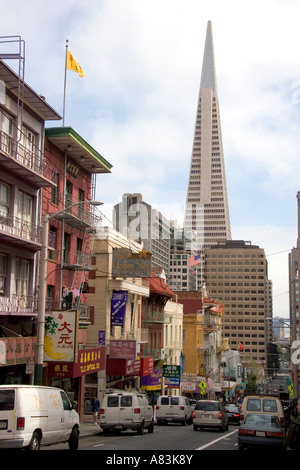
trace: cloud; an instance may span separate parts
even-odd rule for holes
[[[87,4],[78,0],[54,0],[48,2],[46,14],[44,3],[39,0],[15,0],[13,9],[8,2],[1,5],[0,27],[2,35],[20,34],[26,43],[25,79],[33,89],[45,96],[50,105],[62,114],[64,74],[65,40],[69,39],[69,48],[86,73],[83,79],[73,72],[67,73],[66,125],[70,125],[113,165],[112,174],[97,176],[97,192],[109,210],[119,202],[124,192],[141,192],[147,202],[163,212],[169,207],[184,207],[186,195],[196,110],[207,22],[212,21],[219,98],[232,231],[234,237],[248,240],[274,252],[289,248],[296,239],[296,194],[299,189],[299,140],[300,104],[299,27],[300,5],[298,1],[267,0],[245,4],[237,0],[213,0],[209,2],[174,0],[90,0]],[[286,273],[282,272],[282,283],[286,283]],[[276,293],[280,287],[276,280]],[[287,315],[288,302],[284,308]]]

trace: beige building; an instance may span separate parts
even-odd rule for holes
[[[167,360],[166,364],[180,365],[180,360],[182,348],[183,309],[183,305],[175,301],[169,300],[166,304],[164,308],[164,344],[165,356]]]
[[[119,248],[130,249],[134,254],[142,251],[142,245],[129,239],[123,235],[108,227],[100,227],[97,231],[97,237],[94,242],[92,262],[92,269],[89,276],[89,300],[91,320],[87,333],[87,345],[98,345],[100,336],[105,337],[106,355],[110,354],[110,343],[115,340],[136,340],[136,357],[138,357],[141,350],[141,344],[147,342],[147,330],[141,328],[141,320],[142,298],[149,296],[149,286],[145,285],[142,279],[137,277],[133,278],[112,277],[113,248]],[[106,376],[107,370],[99,373],[98,380],[98,392],[101,399],[103,389],[113,387],[122,382],[122,388],[139,386],[137,374],[124,373],[124,367],[129,365],[120,359],[111,376]],[[111,326],[111,304],[113,291],[124,291],[128,293],[124,318],[123,326]],[[134,362],[134,356],[130,359]]]
[[[268,313],[267,308],[267,298],[269,291],[269,285],[267,281],[267,260],[263,249],[244,241],[226,241],[205,250],[205,262],[206,284],[208,290],[213,298],[217,298],[223,305],[223,327],[224,337],[229,339],[231,349],[238,350],[241,342],[242,347],[241,358],[243,365],[254,361],[261,367],[265,366],[266,357],[266,340],[265,319]]]
[[[185,393],[190,393],[200,397],[200,392],[199,384],[204,382],[206,383],[205,396],[214,397],[214,391],[222,391],[222,387],[221,383],[222,379],[221,362],[222,353],[228,349],[228,340],[223,338],[222,325],[222,304],[218,301],[208,297],[207,293],[204,289],[202,292],[178,292],[178,301],[183,304],[183,343],[184,369],[182,389]]]

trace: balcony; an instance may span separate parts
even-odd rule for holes
[[[84,253],[80,251],[76,251],[74,252],[69,252],[65,254],[65,258],[62,264],[63,264],[64,267],[71,269],[81,270],[85,271],[91,269],[91,255],[89,254]]]
[[[206,322],[203,326],[203,330],[205,334],[210,334],[208,333],[216,332],[218,330],[218,326],[215,322],[211,321],[212,322]]]
[[[35,225],[30,222],[23,220],[19,218],[3,212],[0,212],[0,240],[4,241],[13,245],[30,249],[37,251],[41,249],[41,227]]]
[[[82,303],[74,301],[69,307],[68,310],[78,310],[79,312],[79,322],[83,324],[84,323],[90,323],[90,307],[86,303]],[[54,299],[48,297],[46,300],[46,314],[51,316],[51,312],[54,311],[61,310],[65,310],[65,303],[60,309],[58,303],[60,302],[54,302]]]
[[[151,326],[148,324],[164,324],[164,314],[162,311],[152,310],[149,309],[146,313],[145,319],[145,323],[149,325],[147,326]]]
[[[14,315],[31,314],[37,313],[37,298],[31,295],[20,295],[22,296],[11,294],[5,294],[0,296],[0,312],[9,315]]]
[[[84,230],[92,227],[96,227],[101,221],[101,216],[95,214],[94,209],[89,203],[84,203],[80,204],[80,201],[74,199],[68,194],[65,198],[65,206],[63,210],[58,211],[58,213],[55,217],[56,220],[61,220],[73,227],[80,230]],[[48,213],[52,216],[56,213]]]
[[[22,144],[9,135],[0,130],[0,162],[1,166],[21,179],[30,183],[39,188],[44,187],[55,187],[55,183],[52,180],[52,171],[49,165],[45,165],[43,154],[36,148],[33,150],[26,149]]]
[[[139,328],[137,329],[132,329],[128,331],[125,332],[123,336],[122,334],[122,340],[124,336],[124,338],[130,340],[136,340],[138,344],[139,343],[147,343],[148,341],[148,329],[146,328]]]
[[[143,351],[143,355],[146,356],[153,356],[154,360],[164,360],[165,358],[165,353],[163,349],[154,349],[145,347]]]

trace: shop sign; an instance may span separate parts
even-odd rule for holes
[[[180,378],[165,378],[165,385],[170,388],[179,388],[180,386]]]
[[[44,344],[44,362],[75,362],[76,358],[77,346],[78,313],[77,311],[76,311],[60,311],[56,312],[52,312],[50,317],[46,317]]]
[[[151,253],[150,253],[143,249],[138,253],[133,253],[130,249],[124,248],[114,248],[113,251],[112,274],[113,277],[119,276],[120,277],[128,277],[151,278]]]
[[[135,358],[136,356],[136,341],[134,340],[111,340],[110,343],[109,357],[112,358],[119,358],[128,359]]]
[[[71,377],[73,378],[91,374],[101,371],[105,369],[105,347],[100,347],[98,348],[84,349],[78,350],[78,361],[75,363],[70,362],[50,363],[48,364],[49,376],[54,377],[68,378]]]
[[[10,337],[8,338],[1,338],[0,345],[0,365],[13,365],[25,363],[29,362],[33,362],[35,358],[36,344],[36,337]]]
[[[179,365],[164,365],[163,368],[163,376],[167,378],[175,378],[180,380],[181,374],[181,366]]]
[[[123,290],[118,291],[114,290],[112,295],[111,304],[111,326],[119,326],[123,327],[126,308],[126,304],[128,295],[128,291],[121,291]]]
[[[66,168],[66,172],[75,178],[77,178],[79,172],[79,168],[78,166],[73,160],[69,159],[68,159]]]
[[[161,390],[162,388],[162,378],[163,380],[162,374],[162,370],[160,369],[154,369],[153,373],[147,376],[143,377],[141,377],[140,381],[140,385],[142,389],[147,390]]]
[[[129,359],[115,358],[116,359],[111,358],[107,358],[106,365],[106,374],[109,375],[113,375],[134,376],[139,375],[139,371],[136,370],[136,362],[134,358]]]
[[[98,335],[98,345],[101,346],[105,346],[105,340],[106,334],[106,330],[99,330]]]
[[[148,356],[146,357],[142,357],[141,360],[140,376],[143,377],[152,374],[154,371],[154,358],[150,356],[148,358]]]

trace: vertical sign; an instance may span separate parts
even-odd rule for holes
[[[114,290],[112,295],[111,306],[111,326],[121,326],[123,327],[126,308],[127,297],[128,295],[128,291],[118,291]]]
[[[47,362],[55,361],[56,362],[73,362],[76,360],[77,348],[78,311],[60,311],[58,312],[53,312],[53,317],[47,317],[45,326],[44,349],[44,360]]]

